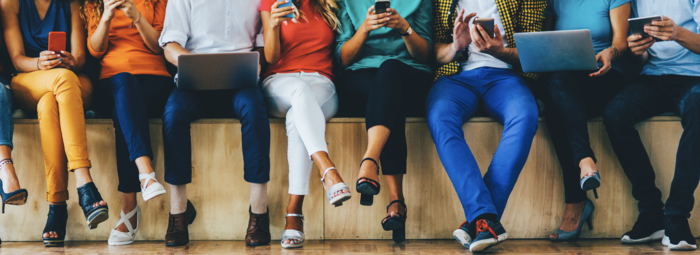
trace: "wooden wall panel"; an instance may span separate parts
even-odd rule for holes
[[[243,240],[247,226],[249,197],[249,184],[244,181],[240,139],[240,124],[234,120],[203,120],[192,125],[193,155],[193,184],[188,187],[188,195],[198,211],[197,219],[190,228],[192,240]],[[407,128],[409,153],[408,170],[404,186],[409,211],[407,235],[409,239],[451,238],[452,232],[464,219],[461,204],[441,164],[424,119],[410,119]],[[545,124],[541,121],[529,157],[511,196],[502,220],[511,238],[545,238],[559,227],[564,208],[564,198],[561,171]],[[0,237],[6,241],[39,241],[49,207],[45,202],[46,184],[38,123],[34,120],[17,120],[15,128],[15,163],[21,184],[31,192],[26,206],[7,206],[7,212],[0,216]],[[359,206],[359,194],[353,192],[353,198],[340,207],[330,207],[320,183],[318,169],[314,168],[311,181],[311,192],[304,204],[306,239],[391,239],[391,233],[382,230],[380,221],[386,215],[385,206],[390,202],[385,187],[372,207]],[[602,121],[594,120],[589,123],[592,146],[597,156],[603,184],[599,191],[600,199],[595,200],[594,229],[583,231],[583,238],[617,238],[631,228],[636,219],[636,202],[631,196],[631,187],[611,148]],[[117,190],[117,178],[113,128],[110,120],[88,120],[87,130],[93,177],[103,196],[110,205],[110,220],[92,231],[88,230],[77,202],[77,194],[72,173],[69,188],[69,240],[106,240],[118,219],[121,197]],[[658,117],[637,125],[657,174],[657,183],[666,199],[673,176],[675,155],[682,129],[676,117]],[[359,119],[334,119],[328,125],[326,137],[329,144],[329,151],[344,180],[353,191],[367,139],[363,121]],[[268,189],[272,237],[278,240],[284,227],[284,216],[288,200],[288,174],[284,121],[271,120],[271,181]],[[502,126],[486,118],[476,118],[464,125],[465,137],[483,174],[488,166],[501,138]],[[165,195],[145,203],[138,198],[143,213],[142,224],[137,235],[137,240],[164,240],[170,199]],[[157,177],[163,184],[163,147],[160,121],[154,120],[150,124]],[[700,233],[700,225],[691,224],[694,233]],[[690,220],[697,223],[698,217],[694,210]],[[386,187],[383,177],[379,181]]]

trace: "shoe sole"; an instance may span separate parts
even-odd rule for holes
[[[382,226],[385,231],[389,231],[398,230],[405,228],[405,224],[401,223],[398,219],[393,218],[388,220],[382,224]]]
[[[664,236],[662,240],[662,245],[667,247],[672,250],[680,251],[695,250],[697,249],[697,245],[693,244],[689,244],[688,242],[684,241],[680,241],[679,244],[672,244],[670,243],[670,239],[668,236]]]
[[[508,235],[506,232],[498,236],[498,240],[497,242],[494,238],[472,242],[470,245],[470,252],[474,253],[487,250],[488,249],[492,247],[501,243],[507,239]]]
[[[149,194],[150,195],[146,196],[143,197],[144,201],[148,201],[158,196],[162,195],[166,193],[166,190],[163,189],[163,190]]]
[[[5,204],[10,205],[17,205],[17,206],[26,204],[27,198],[27,197],[26,193],[23,192],[13,196],[6,200]]]
[[[472,239],[465,231],[461,229],[458,229],[453,232],[453,237],[461,244],[465,247],[465,248],[470,249],[470,245],[472,241]]]
[[[349,193],[343,193],[346,195],[339,195],[331,200],[330,199],[330,204],[334,205],[336,207],[342,206],[343,203],[351,198],[351,194]]]
[[[270,243],[268,242],[266,243],[246,243],[246,246],[262,246],[267,245]]]
[[[627,244],[637,244],[661,240],[665,235],[665,230],[659,230],[648,236],[643,238],[635,239],[631,239],[628,235],[624,235],[621,239],[621,242]]]
[[[167,248],[168,247],[183,246],[187,245],[189,242],[182,244],[170,243],[166,243]]]
[[[300,243],[302,244],[281,244],[281,247],[286,249],[299,248],[303,247],[304,243]]]
[[[377,192],[372,188],[374,187],[373,185],[369,183],[364,182],[359,185],[356,186],[356,191],[361,194],[370,195],[378,195],[379,192]],[[367,183],[366,184],[366,185],[363,184]]]
[[[107,208],[101,208],[89,215],[87,222],[89,229],[93,229],[97,228],[98,224],[103,222],[107,220],[109,217]]]
[[[48,240],[44,239],[44,243],[45,247],[64,247],[64,240]]]
[[[133,240],[131,241],[116,242],[108,241],[108,245],[112,246],[116,246],[127,245],[133,244],[134,241]]]

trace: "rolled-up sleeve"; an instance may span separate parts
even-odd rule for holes
[[[433,16],[432,7],[432,0],[422,0],[421,4],[418,10],[417,9],[414,15],[415,17],[415,24],[411,24],[412,27],[418,35],[426,40],[429,46],[430,53],[432,52],[434,43],[431,36],[432,34],[432,27],[433,23],[432,20]]]
[[[166,13],[162,32],[159,41],[160,46],[163,47],[168,43],[173,42],[178,43],[184,48],[190,34],[190,23],[191,19],[190,14],[191,7],[190,0],[169,0],[166,9]]]
[[[336,39],[336,49],[335,56],[338,64],[342,66],[341,53],[343,45],[355,35],[356,29],[353,24],[348,12],[345,0],[341,0],[337,2],[339,10],[338,11],[338,15],[340,23],[340,31]]]

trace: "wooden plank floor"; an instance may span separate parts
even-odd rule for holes
[[[105,242],[67,242],[64,248],[45,248],[41,242],[4,242],[0,248],[0,254],[169,254],[470,254],[467,250],[454,240],[410,240],[402,244],[395,244],[391,241],[383,240],[334,240],[332,241],[307,241],[305,247],[298,249],[282,249],[277,241],[273,241],[273,245],[254,247],[247,247],[243,241],[193,241],[188,246],[180,247],[167,247],[161,242],[137,242],[133,245],[123,246],[110,246]],[[624,245],[617,239],[590,239],[572,242],[553,243],[547,240],[509,240],[500,245],[488,250],[487,254],[680,254],[700,254],[700,251],[690,252],[671,252],[659,242],[637,245]]]

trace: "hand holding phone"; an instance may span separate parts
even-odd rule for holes
[[[480,25],[483,29],[489,36],[492,40],[494,37],[494,19],[492,18],[476,18],[474,21],[475,26]]]
[[[633,35],[641,35],[642,39],[650,37],[650,35],[644,31],[644,27],[648,25],[651,25],[653,21],[663,21],[663,17],[661,16],[650,16],[652,17],[648,17],[634,18],[628,19],[629,25],[630,30]]]
[[[294,8],[293,4],[291,0],[283,0],[277,2],[281,2],[277,7],[279,8],[290,7]],[[294,16],[293,12],[292,12],[288,14],[281,17],[288,18],[294,18]]]

